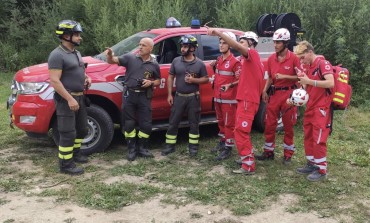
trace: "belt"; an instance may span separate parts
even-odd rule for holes
[[[186,93],[182,93],[176,92],[176,95],[180,96],[187,97],[198,95],[200,94],[198,90],[197,92],[189,93],[184,94]]]
[[[81,96],[85,93],[83,91],[81,92],[71,92],[69,93],[73,96]]]
[[[147,92],[145,91],[147,90],[135,89],[129,89],[131,88],[127,89],[132,92],[141,93]]]
[[[274,87],[274,90],[284,90],[295,89],[298,87],[295,85],[288,87]]]

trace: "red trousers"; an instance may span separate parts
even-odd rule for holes
[[[235,116],[237,104],[223,103],[221,103],[215,102],[215,107],[219,130],[219,136],[222,136],[221,141],[224,141],[226,146],[234,146],[234,136],[235,120]]]
[[[305,154],[307,159],[312,163],[316,164],[320,168],[319,172],[325,175],[327,168],[327,159],[326,161],[327,153],[327,140],[330,133],[331,117],[330,108],[324,107],[318,107],[310,109],[307,108],[304,114],[303,126],[304,128],[304,140]]]
[[[257,113],[260,104],[251,102],[238,100],[238,102],[236,114],[235,131],[234,133],[236,145],[239,154],[242,160],[242,168],[248,171],[253,172],[255,168],[254,156],[252,143],[250,138],[250,134],[255,114]]]
[[[285,157],[291,157],[295,151],[294,140],[294,124],[296,123],[297,115],[297,107],[289,106],[286,102],[290,95],[293,89],[288,90],[276,90],[274,95],[271,95],[268,103],[266,108],[265,125],[265,132],[264,130],[265,142],[264,149],[266,152],[270,151],[274,151],[275,147],[275,138],[276,130],[281,113],[282,116],[282,120],[284,127],[284,138],[283,142],[284,154]]]

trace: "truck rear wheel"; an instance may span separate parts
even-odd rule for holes
[[[266,103],[262,101],[261,100],[258,111],[255,116],[254,118],[253,127],[256,130],[262,133],[264,132],[265,127],[264,118],[265,120],[266,107]],[[284,127],[282,121],[281,115],[280,113],[280,117],[278,120],[278,124],[276,130],[277,131],[284,131]]]
[[[87,155],[99,152],[103,152],[104,150],[108,148],[112,141],[114,133],[114,126],[111,118],[107,112],[102,108],[96,105],[92,104],[91,106],[87,108],[88,120],[88,132],[87,136],[83,140],[81,148],[81,152]],[[58,146],[59,142],[59,133],[57,127],[57,121],[54,121],[52,135],[54,141]]]
[[[266,103],[261,100],[258,111],[255,116],[254,118],[253,125],[253,129],[257,130],[258,131],[263,133],[264,131],[265,123],[264,123],[266,108]]]

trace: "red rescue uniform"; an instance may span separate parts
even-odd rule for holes
[[[235,117],[237,103],[236,99],[237,87],[231,87],[226,91],[221,90],[221,86],[236,82],[240,76],[241,65],[240,61],[235,58],[231,53],[225,60],[222,56],[219,56],[216,63],[216,67],[214,85],[214,98],[216,114],[218,122],[219,132],[219,136],[221,137],[221,141],[225,143],[226,146],[234,146],[234,139]]]
[[[253,123],[254,117],[258,110],[261,96],[264,86],[263,76],[264,72],[264,68],[261,62],[260,57],[257,51],[253,49],[248,49],[248,58],[243,57],[241,62],[242,66],[241,71],[236,98],[238,102],[237,106],[235,128],[235,132],[234,134],[237,148],[242,161],[242,168],[250,172],[255,171],[255,166],[253,148],[250,137],[251,128]]]
[[[333,98],[333,94],[329,94],[326,88],[315,87],[311,85],[307,85],[306,90],[309,95],[309,99],[307,103],[303,121],[304,133],[304,144],[306,157],[311,163],[315,164],[320,168],[318,173],[326,174],[327,168],[327,140],[330,133],[331,121],[331,110],[330,106]],[[321,80],[318,69],[320,69],[323,76],[334,73],[331,63],[318,57],[310,67],[307,72],[308,77],[313,80]]]
[[[264,148],[265,152],[273,152],[275,148],[275,136],[277,124],[281,113],[282,115],[282,120],[284,127],[284,142],[283,146],[284,150],[284,157],[288,158],[292,156],[295,150],[294,141],[294,124],[296,123],[297,113],[297,108],[290,106],[286,103],[286,99],[289,98],[292,92],[297,86],[297,80],[283,79],[276,79],[276,74],[290,75],[294,76],[296,73],[295,68],[302,68],[299,59],[295,54],[288,50],[285,57],[282,61],[279,61],[277,53],[272,54],[268,59],[268,65],[267,69],[269,77],[272,79],[273,94],[270,95],[266,110],[265,123],[265,129],[264,133],[265,139],[265,143]]]

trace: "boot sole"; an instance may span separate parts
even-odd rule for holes
[[[327,174],[323,176],[321,176],[321,177],[316,179],[312,179],[307,176],[307,178],[306,179],[311,182],[325,181],[327,178]]]
[[[314,170],[310,172],[300,172],[296,170],[296,174],[297,173],[301,175],[308,175],[314,172],[316,170]]]
[[[84,174],[84,171],[78,172],[72,172],[60,170],[60,173],[71,175],[80,175]]]

